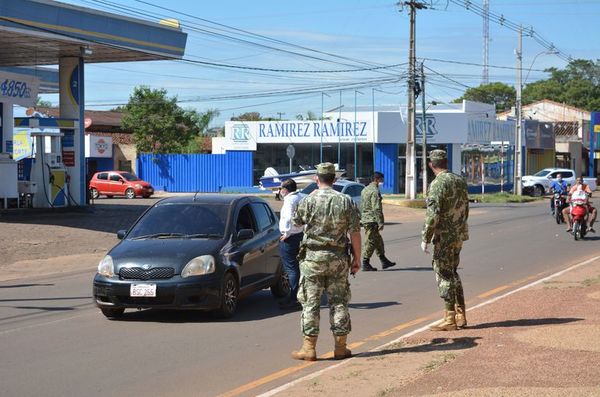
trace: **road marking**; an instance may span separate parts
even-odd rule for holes
[[[509,285],[505,285],[501,286],[486,292],[482,294],[478,295],[478,298],[484,298],[488,297],[497,293],[505,290],[511,286]]]
[[[246,384],[218,396],[220,397],[234,397],[272,381],[297,372],[303,369],[318,363],[318,361],[308,362],[281,370]],[[422,317],[417,319],[401,324],[390,329],[368,337],[360,341],[355,342],[348,345],[349,350],[363,345],[369,341],[374,341],[390,335],[402,330],[423,322],[430,318],[428,317]],[[319,359],[324,360],[331,359],[334,355],[332,350],[318,357]],[[336,364],[326,368],[333,368],[343,363],[343,360],[340,364]]]
[[[539,284],[586,265],[600,259],[600,256],[596,256],[574,265],[568,268],[528,284],[499,296],[486,301],[466,310],[470,311],[488,305],[511,295]],[[271,397],[292,387],[295,385],[319,376],[324,373],[353,361],[356,357],[360,357],[361,353],[351,358],[344,360],[337,364],[325,368],[321,370],[307,375],[280,386],[265,393],[259,395],[256,397]],[[437,324],[441,320],[437,320],[433,322],[403,335],[396,339],[370,351],[376,351],[381,350],[387,347],[426,330],[431,326]],[[546,273],[544,272],[537,274],[540,275]]]

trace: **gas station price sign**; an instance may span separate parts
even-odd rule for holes
[[[39,90],[39,78],[32,76],[22,75],[5,72],[0,72],[0,101],[26,106],[32,106],[36,102]]]

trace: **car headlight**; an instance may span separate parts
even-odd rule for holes
[[[215,272],[215,261],[213,256],[209,255],[204,255],[195,258],[188,262],[184,268],[181,273],[181,278],[186,278],[191,276],[195,276],[209,274]]]
[[[140,189],[142,188],[142,185],[140,184],[135,184],[135,188]]]
[[[112,258],[110,255],[106,255],[100,262],[98,266],[98,273],[106,277],[110,277],[114,276],[114,266]]]

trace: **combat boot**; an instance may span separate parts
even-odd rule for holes
[[[298,351],[292,351],[292,358],[299,360],[312,361],[316,361],[316,350],[317,336],[306,336],[305,334],[302,348]]]
[[[440,323],[436,325],[429,327],[429,330],[434,331],[450,331],[457,330],[457,326],[455,318],[455,312],[453,311],[446,311],[444,320]]]
[[[379,258],[382,264],[382,269],[386,269],[390,267],[392,267],[396,265],[396,263],[391,261],[384,255],[383,255],[379,257]]]
[[[466,315],[465,305],[457,305],[459,304],[455,305],[455,319],[456,325],[458,328],[462,328],[467,326],[467,322]]]
[[[377,269],[372,266],[371,267],[370,260],[368,259],[363,259],[362,264],[361,270],[366,272],[369,271],[377,271]]]
[[[347,339],[347,335],[334,335],[335,344],[334,355],[334,359],[340,360],[351,357],[351,350],[347,349],[346,345]]]

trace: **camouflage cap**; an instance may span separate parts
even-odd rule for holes
[[[430,161],[431,160],[443,160],[447,159],[447,155],[446,151],[438,149],[434,150],[432,150],[429,154]]]
[[[317,174],[324,175],[335,175],[335,168],[334,164],[327,162],[326,163],[322,163],[316,166]]]

